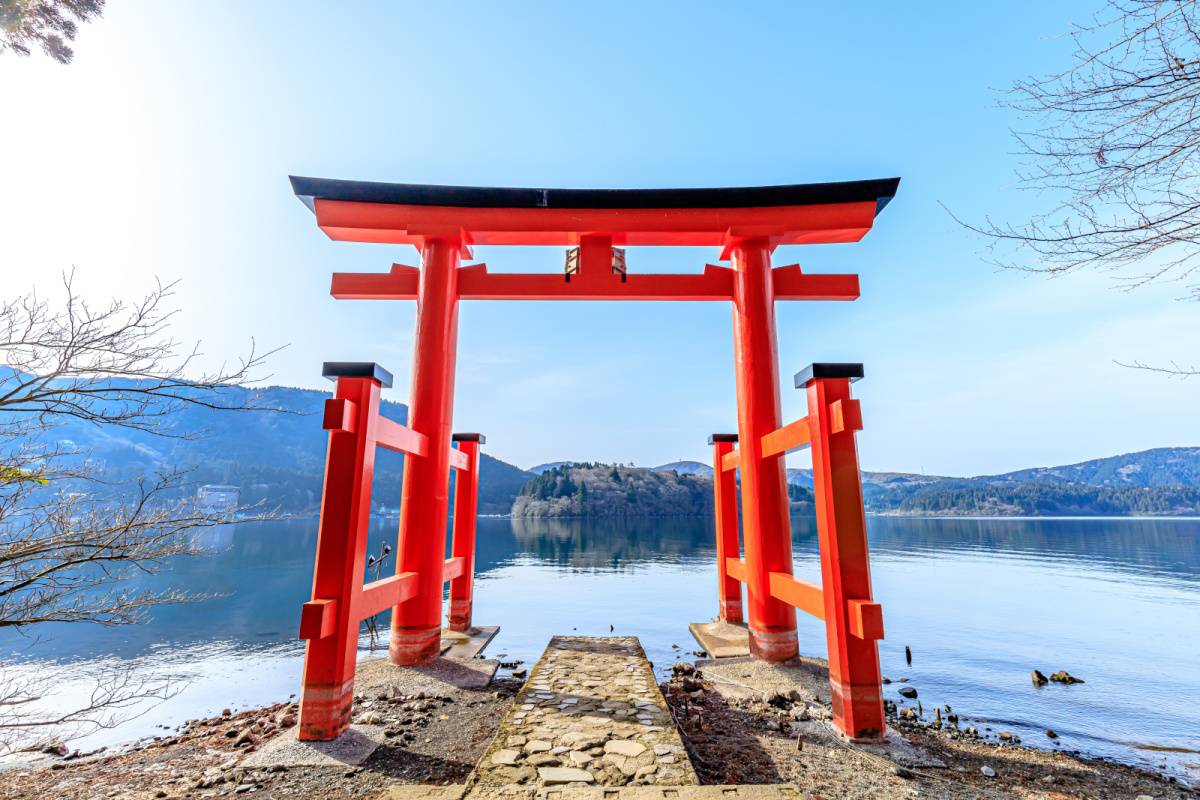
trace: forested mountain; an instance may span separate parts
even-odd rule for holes
[[[328,434],[322,428],[322,408],[328,392],[273,386],[253,389],[227,388],[226,403],[271,410],[219,411],[188,405],[163,420],[166,437],[139,431],[95,426],[73,420],[52,430],[61,448],[89,459],[104,480],[125,483],[164,469],[186,468],[189,488],[205,484],[225,484],[240,487],[242,505],[260,504],[289,513],[315,512],[319,507]],[[484,453],[480,463],[480,513],[508,513],[516,493],[533,475]],[[377,453],[372,503],[374,510],[395,510],[399,504],[404,456],[379,448]],[[403,423],[408,413],[404,404],[383,401],[382,415]]]
[[[563,464],[546,470],[525,485],[513,505],[513,517],[594,517],[711,515],[713,506],[712,478],[675,470],[651,469],[588,462]],[[793,503],[811,503],[812,491],[798,486],[790,486],[789,496]]]
[[[863,471],[862,475],[864,499],[867,509],[877,513],[948,515],[1187,515],[1200,513],[1200,448],[1158,448],[1057,467],[1031,468],[997,475],[962,478],[908,473]],[[700,462],[673,462],[654,469],[711,476],[713,468]],[[812,488],[811,469],[789,468],[787,474],[789,485]]]

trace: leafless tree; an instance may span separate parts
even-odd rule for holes
[[[193,537],[198,530],[230,522],[230,514],[202,508],[181,496],[186,474],[176,471],[146,477],[132,486],[112,485],[86,455],[59,447],[57,429],[66,422],[130,429],[173,438],[195,434],[170,427],[171,414],[188,405],[233,412],[257,409],[238,388],[253,380],[265,357],[252,352],[234,365],[189,378],[201,353],[195,347],[184,349],[169,336],[171,285],[158,285],[136,302],[115,301],[95,308],[80,298],[69,274],[63,281],[63,300],[54,303],[34,293],[0,305],[0,350],[6,366],[0,367],[0,629],[16,630],[36,640],[36,627],[50,622],[119,625],[137,622],[154,606],[194,599],[182,592],[132,589],[131,577],[155,571],[171,558],[198,553]],[[14,678],[0,674],[0,746],[26,744],[43,732],[59,737],[113,724],[130,708],[172,692],[170,686],[123,675],[101,675],[90,700],[81,708],[48,710],[42,699],[51,678]]]
[[[1110,0],[1089,24],[1076,27],[1070,35],[1075,47],[1071,66],[1059,73],[1018,82],[1007,96],[1007,103],[1023,115],[1026,127],[1013,133],[1026,162],[1020,174],[1022,186],[1050,199],[1044,211],[1021,223],[988,223],[972,227],[990,236],[996,245],[996,262],[1008,267],[1051,274],[1090,269],[1110,272],[1125,288],[1134,289],[1152,282],[1193,280],[1200,258],[1200,11],[1195,0]],[[1200,301],[1200,286],[1190,284],[1184,294]],[[1176,374],[1196,373],[1194,368],[1153,368]]]
[[[69,43],[74,41],[78,28],[78,22],[86,22],[102,14],[106,0],[0,0],[0,54],[7,49],[19,55],[28,56],[36,45],[47,55],[62,64],[68,64],[75,54]]]

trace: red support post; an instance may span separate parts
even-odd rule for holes
[[[780,427],[781,419],[775,328],[773,282],[769,243],[765,238],[734,239],[727,246],[735,273],[733,314],[743,529],[749,613],[750,654],[767,661],[785,661],[798,655],[795,609],[773,596],[770,590],[771,573],[792,574],[790,520],[783,455],[764,456],[762,438]]]
[[[452,436],[467,459],[467,467],[457,472],[455,477],[454,512],[452,547],[452,557],[463,559],[463,574],[451,581],[448,626],[452,631],[467,632],[472,626],[473,584],[476,544],[476,527],[478,508],[478,492],[480,457],[480,446],[486,441],[483,435],[476,433],[460,433]]]
[[[363,583],[375,449],[375,440],[381,385],[391,383],[390,375],[372,365],[356,365],[370,367],[375,377],[337,376],[335,399],[327,401],[324,426],[330,431],[311,602],[304,605],[301,621],[301,636],[307,639],[300,704],[299,738],[305,740],[330,740],[348,727],[351,711],[360,619],[353,608]]]
[[[456,238],[429,238],[423,242],[414,342],[414,353],[408,427],[427,438],[429,448],[424,458],[409,460],[404,473],[400,518],[398,571],[416,573],[419,577],[417,595],[393,609],[389,654],[392,662],[401,666],[431,662],[440,652],[441,614],[446,531],[448,519],[448,496],[457,333],[457,274],[462,244]]]
[[[857,401],[851,398],[849,372],[861,376],[861,365],[815,365],[796,376],[796,385],[806,387],[810,421],[815,503],[817,517],[834,725],[853,740],[880,740],[886,731],[882,698],[880,665],[876,640],[883,636],[880,608],[872,600],[869,558],[861,483],[854,432],[862,427]],[[839,377],[821,377],[822,366],[826,374]]]
[[[740,559],[740,554],[736,475],[735,470],[723,470],[723,460],[728,453],[732,452],[737,441],[737,434],[714,434],[708,438],[713,448],[714,519],[715,523],[718,583],[719,619],[728,623],[739,624],[743,622],[742,599],[742,586],[739,580],[728,573],[727,563],[729,558]]]

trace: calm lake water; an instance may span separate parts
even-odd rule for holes
[[[917,687],[926,710],[948,702],[967,725],[1015,732],[1029,745],[1079,751],[1200,777],[1200,746],[1200,520],[1118,519],[920,519],[873,517],[868,519],[876,597],[883,604],[887,639],[880,644],[884,674]],[[177,561],[146,584],[203,593],[212,599],[156,610],[149,624],[117,628],[78,626],[44,629],[36,643],[13,635],[1,640],[10,674],[66,667],[72,678],[61,683],[59,701],[64,703],[89,691],[94,676],[115,670],[173,679],[179,691],[174,697],[119,727],[90,735],[79,744],[94,747],[160,733],[186,719],[285,699],[298,690],[303,648],[295,638],[300,604],[309,598],[317,522],[308,520],[229,527],[204,534],[210,555]],[[696,648],[685,625],[715,615],[715,556],[709,519],[640,520],[621,522],[480,519],[475,622],[503,626],[487,653],[534,662],[553,633],[637,634],[660,672]],[[793,519],[797,575],[819,582],[814,521]],[[1087,681],[1083,685],[1034,688],[1028,675],[1034,667],[1048,674],[1063,668]],[[821,623],[800,615],[801,651],[824,656]],[[395,520],[377,520],[372,529],[372,552],[395,539]],[[913,667],[904,665],[905,644],[913,650]],[[1048,727],[1060,734],[1056,744],[1044,735]],[[1179,748],[1178,754],[1145,747]],[[899,700],[894,683],[886,695]]]

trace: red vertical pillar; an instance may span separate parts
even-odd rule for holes
[[[826,622],[833,719],[836,726],[852,739],[882,739],[885,729],[877,640],[883,636],[880,606],[873,604],[863,500],[854,432],[862,427],[858,403],[850,397],[850,376],[861,377],[862,365],[816,364],[797,376],[796,384],[807,388],[816,508]]]
[[[457,335],[457,275],[461,243],[453,238],[429,238],[423,244],[421,273],[418,289],[413,366],[408,427],[428,437],[428,451],[424,457],[406,459],[401,500],[398,571],[418,573],[418,594],[403,604],[393,608],[390,655],[393,664],[406,665],[424,663],[436,658],[440,650],[441,613],[446,530],[448,519],[448,491]]]
[[[715,523],[718,585],[719,617],[722,621],[735,624],[743,622],[741,582],[727,574],[727,558],[740,558],[736,476],[734,470],[723,471],[723,457],[734,449],[737,438],[737,434],[713,434],[708,439],[713,448],[714,519]]]
[[[798,655],[795,609],[770,595],[770,576],[772,572],[792,573],[791,535],[783,456],[762,457],[762,437],[780,427],[780,403],[775,332],[773,288],[769,244],[764,238],[740,239],[730,245],[734,275],[734,305],[733,312],[743,530],[747,584],[750,647],[752,655],[770,661],[783,661]]]
[[[375,364],[325,364],[324,375],[337,378],[335,398],[326,402],[324,427],[330,431],[320,518],[312,597],[302,608],[300,636],[307,640],[300,705],[299,738],[306,740],[327,740],[335,738],[348,726],[351,712],[360,620],[353,613],[354,600],[363,585],[375,446],[375,432],[381,385],[391,386],[391,376]]]
[[[468,469],[458,471],[455,478],[455,496],[452,550],[452,558],[463,558],[463,573],[451,581],[450,590],[449,629],[457,631],[467,631],[472,627],[473,581],[475,560],[480,456],[480,447],[486,440],[481,433],[461,433],[453,435],[453,440],[459,443],[459,448],[467,458]]]

